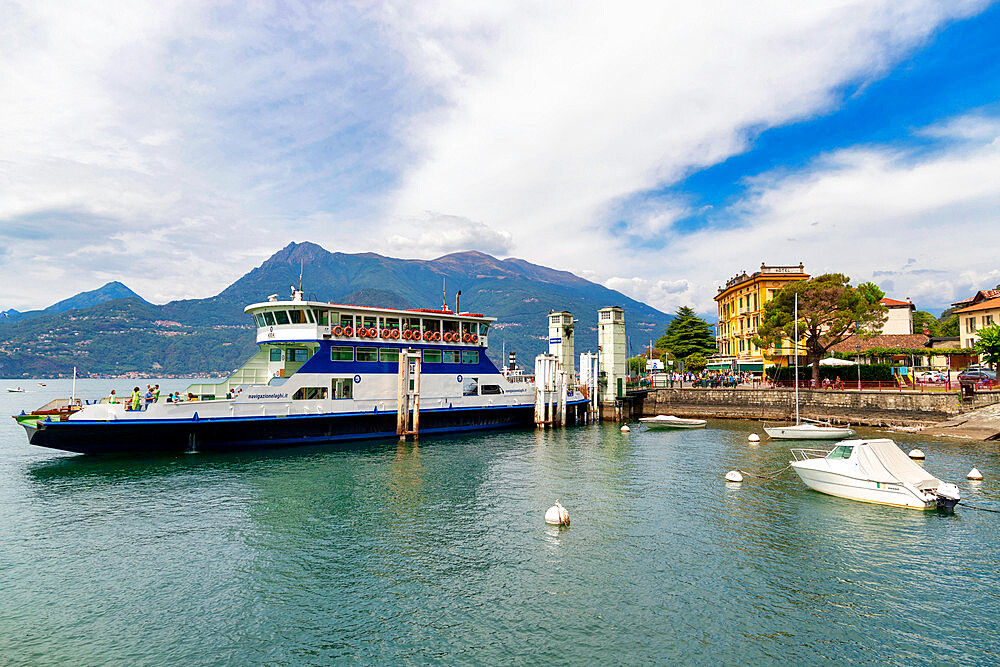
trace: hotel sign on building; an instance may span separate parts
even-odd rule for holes
[[[715,300],[718,306],[717,355],[710,359],[709,369],[729,369],[761,372],[765,365],[786,365],[793,352],[791,342],[784,341],[769,350],[763,350],[754,345],[752,339],[759,327],[764,305],[769,301],[789,282],[809,279],[809,275],[805,273],[803,263],[796,266],[768,266],[762,263],[759,270],[749,275],[745,272],[732,278],[719,290]]]

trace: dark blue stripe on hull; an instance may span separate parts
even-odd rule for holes
[[[126,422],[43,422],[30,437],[30,444],[86,454],[109,453],[146,453],[189,450],[192,444],[199,450],[306,445],[351,440],[396,437],[396,412],[341,415],[316,415],[251,419],[217,419]],[[533,421],[533,405],[513,407],[498,407],[474,409],[422,411],[420,415],[420,436],[479,430],[510,428],[531,425]]]

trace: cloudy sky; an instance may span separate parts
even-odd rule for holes
[[[36,308],[118,279],[152,301],[211,296],[290,241],[315,241],[330,250],[425,258],[471,248],[569,270],[670,311],[685,303],[713,315],[715,288],[733,275],[761,264],[804,264],[811,274],[838,270],[932,311],[1000,280],[1000,7],[980,0],[608,2],[248,2],[0,1],[0,308]]]

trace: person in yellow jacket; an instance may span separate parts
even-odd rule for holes
[[[131,410],[139,410],[141,405],[142,398],[138,387],[135,387],[131,398]]]

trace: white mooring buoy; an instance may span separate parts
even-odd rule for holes
[[[923,451],[918,448],[915,448],[909,452],[908,456],[912,459],[922,460],[925,459],[925,455]]]
[[[759,435],[755,433],[751,433],[748,437],[748,441],[751,442],[758,442],[760,441],[760,437]]]
[[[620,431],[626,433],[630,432],[630,427],[626,424],[621,427]]]
[[[979,468],[973,467],[967,475],[967,479],[972,480],[983,480],[983,474],[977,469]]]
[[[742,474],[738,470],[734,470],[727,473],[725,477],[726,481],[731,482],[742,482],[743,478]]]
[[[552,525],[567,526],[570,524],[570,518],[567,510],[557,500],[556,504],[548,509],[545,513],[545,522]]]

